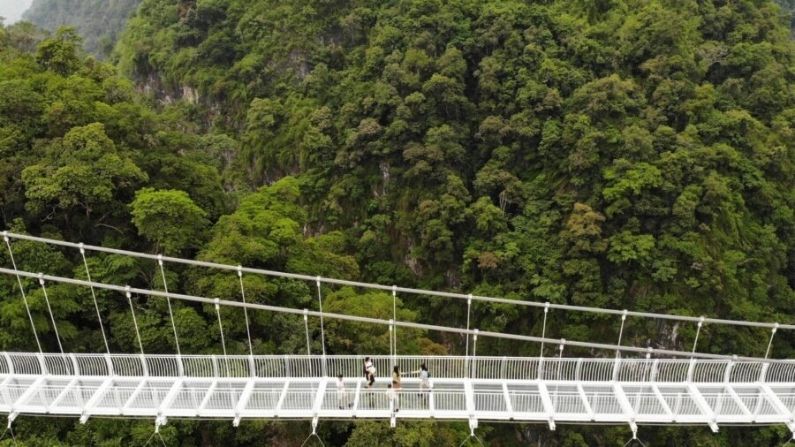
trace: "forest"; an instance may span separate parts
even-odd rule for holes
[[[82,22],[48,31],[26,22],[0,27],[0,219],[3,229],[112,247],[300,273],[527,300],[746,320],[789,321],[795,312],[795,48],[785,1],[757,0],[143,0],[100,60],[88,23],[101,21],[96,0]],[[15,424],[19,446],[143,446],[152,432],[151,420],[20,418]],[[320,434],[329,446],[457,446],[468,433],[467,423],[401,422],[321,422]],[[306,422],[244,421],[238,429],[228,422],[174,421],[162,429],[168,446],[299,446],[309,429]],[[483,424],[479,430],[488,446],[624,446],[628,428],[560,426],[552,433],[545,425]],[[761,428],[642,428],[651,445],[780,445],[792,435],[782,426]],[[66,284],[50,291],[61,337],[71,352],[101,352],[104,348],[89,296]],[[279,315],[251,313],[255,354],[295,354],[304,348],[303,322]],[[211,307],[178,304],[174,311],[184,353],[217,354],[220,336]],[[35,350],[15,279],[0,276],[0,350]],[[542,312],[497,303],[473,307],[473,328],[539,336]],[[95,281],[162,288],[155,265],[104,254],[87,259]],[[349,323],[328,324],[326,341],[329,354],[389,352],[388,330]],[[699,350],[760,357],[766,351],[767,331],[704,327]],[[246,284],[250,301],[305,309],[316,305],[309,285],[293,281],[250,278]],[[606,316],[551,315],[548,337],[614,342],[619,327]],[[696,327],[633,322],[623,335],[626,345],[689,350]],[[327,311],[391,318],[391,295],[341,287],[328,292]],[[400,297],[398,315],[405,320],[461,327],[467,307],[420,297]],[[82,259],[37,244],[17,242],[21,268],[82,277]],[[137,302],[144,347],[149,352],[173,352],[173,335],[162,300]],[[233,295],[236,278],[176,268],[169,270],[168,285],[203,296]],[[135,352],[136,341],[126,302],[106,294],[100,301],[114,352]],[[397,343],[404,354],[463,354],[464,338],[406,330]],[[538,345],[483,339],[479,354],[538,356]],[[48,351],[57,349],[40,293],[30,291],[36,326]],[[247,353],[245,326],[231,312],[224,320],[230,353]],[[795,336],[782,332],[772,347],[772,358],[795,357]],[[320,328],[314,327],[313,351],[320,351]],[[109,9],[137,3],[106,0]],[[0,251],[0,265],[9,265],[8,254]]]

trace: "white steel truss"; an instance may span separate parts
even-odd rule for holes
[[[387,371],[392,360],[405,371],[412,371],[424,362],[433,374],[431,390],[421,388],[419,378],[406,375],[397,399],[400,411],[396,413],[386,393],[387,378],[379,378],[371,389],[359,375],[365,356],[276,356],[207,356],[8,353],[0,353],[0,357],[0,411],[12,420],[19,415],[74,415],[84,422],[91,417],[116,416],[153,418],[163,425],[169,418],[204,418],[231,419],[236,425],[243,419],[349,419],[353,418],[465,420],[476,427],[478,421],[546,422],[553,430],[557,423],[604,423],[627,424],[635,431],[638,424],[704,424],[717,431],[720,425],[773,424],[795,425],[795,361],[741,361],[723,360],[545,358],[543,371],[539,371],[540,359],[513,357],[417,356],[373,357],[378,370]],[[345,389],[332,385],[336,378],[317,376],[324,363],[331,376],[344,375]],[[478,361],[477,375],[471,375],[464,364]],[[747,373],[766,369],[763,382],[758,374]],[[218,368],[220,362],[230,368]]]

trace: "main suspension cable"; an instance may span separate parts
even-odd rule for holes
[[[393,286],[332,278],[328,278],[262,269],[243,267],[242,272],[268,276],[309,281],[318,281],[329,284],[385,291],[391,291]],[[620,316],[625,313],[621,310],[532,301],[525,301],[494,297],[472,295],[471,299],[478,301],[541,308],[548,306],[553,309]],[[636,311],[628,311],[627,315],[633,317],[649,318],[696,323],[701,320],[706,323],[752,327],[773,328],[775,323],[689,316]],[[215,269],[234,271],[238,270],[239,266],[163,256],[159,259],[169,262]],[[397,287],[397,292],[412,294],[464,300],[468,299],[471,295],[461,293],[437,291],[403,287]],[[159,256],[150,254],[98,246],[84,245],[85,249],[100,252],[116,254],[139,258],[157,260]],[[79,248],[79,244],[53,239],[13,233],[5,232],[9,238],[26,240],[67,247]],[[779,324],[779,329],[795,330],[795,324]]]
[[[91,283],[98,288],[139,294],[154,297],[170,298],[197,303],[215,304],[215,299],[177,293],[126,287],[115,285],[49,275],[44,275],[44,280],[88,287]],[[566,344],[572,347],[596,349],[613,351],[617,349],[627,352],[646,354],[650,348],[645,348],[583,341],[567,340]],[[252,309],[297,315],[303,315],[306,310],[254,303],[242,303],[238,301],[219,300],[219,304],[232,307],[245,307]],[[474,335],[476,331],[459,328],[421,323],[398,321],[391,324],[405,328],[469,335]],[[306,311],[307,316],[330,318],[340,320],[383,325],[387,326],[391,322],[382,319],[334,313],[313,311]],[[557,344],[561,340],[534,336],[484,331],[479,331],[478,334],[485,337],[539,343]],[[734,356],[708,353],[694,353],[676,350],[660,349],[653,349],[658,355],[723,360],[736,358]],[[36,278],[38,274],[22,271],[16,271],[21,277]],[[735,359],[754,361],[764,360],[757,357],[739,356]],[[0,268],[0,274],[14,275],[15,271],[5,268]],[[780,362],[785,360],[770,359],[766,362]]]

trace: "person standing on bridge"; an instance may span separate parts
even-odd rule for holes
[[[367,390],[368,402],[371,408],[373,405],[373,394],[371,390],[375,381],[376,369],[370,357],[365,357],[364,365],[363,370],[364,376],[367,383]]]
[[[346,408],[350,408],[352,405],[349,401],[342,374],[340,374],[337,381],[336,385],[337,389],[338,405],[339,409],[342,410]]]
[[[422,363],[419,370],[410,372],[413,374],[418,374],[420,382],[420,395],[424,398],[422,399],[427,399],[428,394],[431,389],[430,380],[430,374],[427,367],[425,363]]]
[[[363,374],[365,378],[365,379],[369,379],[369,371],[372,366],[373,368],[373,363],[369,356],[368,356],[364,358],[363,370]]]
[[[394,412],[399,412],[399,403],[397,391],[395,389],[392,384],[388,384],[386,393],[389,401],[391,410]]]
[[[399,365],[395,365],[393,369],[392,376],[392,382],[390,386],[394,394],[394,407],[396,412],[399,411],[399,395],[402,387],[401,384],[401,377]]]
[[[392,376],[392,385],[395,390],[396,391],[400,391],[401,387],[401,378],[400,369],[398,365],[395,365],[393,369]]]
[[[363,370],[365,379],[368,383],[368,388],[372,388],[373,384],[374,384],[375,380],[376,369],[373,362],[369,357],[365,357],[364,368]]]

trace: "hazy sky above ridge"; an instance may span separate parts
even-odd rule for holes
[[[32,2],[32,0],[0,0],[0,16],[5,17],[5,24],[7,25],[12,24],[19,20],[25,10],[27,10]]]

